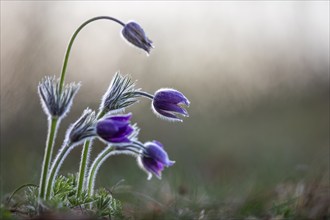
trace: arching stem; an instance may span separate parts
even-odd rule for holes
[[[78,34],[84,27],[90,23],[95,21],[104,19],[113,21],[125,27],[125,23],[115,18],[108,16],[99,16],[90,19],[86,21],[77,28],[77,29],[72,36],[69,42],[65,55],[60,78],[59,90],[61,94],[63,88],[65,76],[66,74],[67,66],[70,54],[74,41],[76,38]],[[90,151],[90,141],[86,141],[83,148],[81,160],[79,168],[79,174],[77,192],[77,194],[78,198],[81,194],[84,187],[84,183],[86,174],[86,170],[88,162],[88,158]]]
[[[63,87],[66,71],[69,58],[72,46],[75,39],[79,32],[88,24],[94,21],[104,19],[113,21],[123,26],[125,26],[125,23],[115,18],[108,16],[99,16],[90,19],[86,21],[78,27],[78,28],[74,33],[71,38],[66,51],[64,61],[62,68],[60,80],[60,86],[59,91],[61,92]]]
[[[142,91],[135,91],[133,92],[137,95],[143,96],[152,100],[154,99],[154,96],[146,92]]]

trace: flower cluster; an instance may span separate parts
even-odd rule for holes
[[[151,141],[143,143],[138,140],[139,127],[131,122],[133,115],[132,113],[124,114],[125,109],[137,103],[140,98],[147,98],[151,100],[152,111],[162,119],[173,121],[183,121],[179,116],[188,117],[188,113],[185,107],[189,106],[190,102],[181,92],[174,89],[162,88],[156,91],[153,95],[138,88],[135,88],[135,83],[129,75],[121,75],[119,72],[115,74],[108,88],[103,96],[97,113],[89,108],[85,109],[80,118],[67,129],[66,136],[62,146],[55,158],[51,163],[52,152],[59,123],[69,111],[72,105],[72,101],[81,85],[73,83],[64,85],[64,77],[69,54],[75,37],[82,28],[89,23],[99,19],[106,19],[114,21],[123,26],[122,35],[127,41],[149,53],[152,47],[152,42],[146,35],[143,29],[136,22],[130,22],[126,24],[114,18],[105,16],[100,16],[89,20],[83,23],[77,30],[73,36],[69,45],[63,66],[61,78],[47,77],[40,82],[38,90],[43,108],[49,119],[49,130],[42,170],[42,174],[40,182],[39,199],[51,199],[55,179],[62,163],[72,149],[77,146],[84,143],[80,165],[78,182],[77,187],[77,198],[80,198],[82,191],[86,191],[90,196],[93,192],[95,177],[100,166],[106,159],[112,155],[125,153],[136,157],[139,165],[143,170],[147,172],[149,180],[153,175],[161,179],[163,168],[172,166],[175,162],[170,160],[168,155],[161,143],[157,141]],[[88,164],[91,147],[94,139],[99,139],[106,145],[103,151],[95,158],[90,166]]]

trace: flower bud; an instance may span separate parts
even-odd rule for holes
[[[180,92],[176,90],[172,89],[164,88],[165,89],[160,89],[156,91],[152,102],[152,108],[155,114],[164,119],[165,119],[173,121],[182,121],[182,119],[178,118],[177,115],[181,115],[187,117],[189,116],[187,111],[181,105],[183,104],[187,106],[189,106],[190,103],[188,99]]]
[[[131,143],[130,137],[133,132],[134,134],[134,129],[129,120],[130,120],[132,115],[131,114],[127,114],[125,115],[117,115],[105,117],[104,119],[99,120],[96,126],[96,132],[99,137],[103,140],[110,143],[115,144],[124,144]]]
[[[160,142],[156,141],[152,141],[154,142],[147,142],[144,144],[145,148],[143,151],[143,155],[142,156],[138,158],[140,166],[143,169],[149,174],[148,179],[151,179],[152,175],[153,174],[160,179],[161,179],[161,173],[166,165],[166,167],[172,166],[175,162],[170,160],[166,152],[163,148],[163,146]]]
[[[144,50],[149,54],[151,49],[152,47],[153,49],[152,41],[149,39],[147,37],[144,31],[139,24],[138,24],[134,22],[128,22],[124,27],[122,31],[122,34],[125,39],[134,45]]]

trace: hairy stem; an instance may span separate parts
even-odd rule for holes
[[[50,122],[49,121],[49,126],[47,142],[42,168],[40,183],[39,192],[39,199],[49,198],[52,187],[52,182],[57,168],[50,174],[54,176],[49,177],[48,185],[46,185],[49,167],[56,134],[58,128],[59,120],[56,118],[52,118]],[[67,66],[70,54],[74,41],[81,30],[88,24],[94,21],[104,19],[113,21],[125,27],[125,24],[119,20],[115,18],[107,16],[99,16],[90,19],[81,24],[72,36],[67,47],[62,68],[60,79],[59,89],[59,93],[62,93]],[[45,197],[45,192],[47,189],[47,194]],[[61,153],[65,150],[66,149],[62,149]],[[90,149],[86,148],[87,152]],[[86,163],[88,158],[85,158]],[[54,165],[57,161],[54,161]]]
[[[72,149],[73,147],[72,145],[68,144],[64,144],[62,148],[61,148],[54,161],[50,170],[50,172],[48,180],[46,196],[46,200],[50,199],[51,195],[54,185],[54,183],[60,167],[64,160]]]
[[[49,126],[47,140],[42,167],[39,190],[39,199],[45,199],[45,193],[47,185],[47,177],[48,173],[53,150],[55,137],[58,129],[59,122],[60,122],[58,118],[50,118],[48,122]]]
[[[77,192],[77,197],[81,197],[80,196],[83,190],[85,184],[86,174],[87,163],[88,163],[90,151],[91,150],[90,145],[90,141],[88,140],[89,141],[85,141],[83,148],[80,164],[79,171],[78,183]]]
[[[121,154],[126,154],[134,156],[136,156],[140,154],[140,152],[136,151],[135,150],[126,148],[122,150],[117,149],[113,149],[113,147],[111,146],[109,146],[103,150],[96,158],[92,164],[88,175],[88,191],[87,191],[89,196],[93,195],[94,191],[94,187],[95,183],[96,175],[100,167],[106,159],[110,157],[111,156]]]
[[[115,18],[107,16],[99,16],[90,19],[81,24],[72,36],[67,48],[65,56],[61,74],[60,85],[60,90],[61,92],[64,82],[64,80],[70,53],[74,41],[79,32],[88,24],[94,21],[104,19],[110,20],[115,22],[123,26],[125,26],[125,24],[119,20]],[[77,197],[79,197],[83,191],[86,180],[86,173],[88,165],[88,159],[91,149],[91,145],[90,141],[86,141],[84,144],[79,169],[79,173],[77,191]],[[103,116],[105,114],[104,112],[100,112],[99,114],[99,118]]]
[[[77,191],[77,197],[81,197],[80,196],[85,187],[87,183],[86,177],[88,164],[90,152],[91,150],[91,142],[90,140],[86,140],[84,144],[81,158],[79,170],[78,184]],[[105,113],[106,112],[102,111],[98,113],[97,119],[99,119],[105,115]]]
[[[79,32],[88,24],[94,21],[104,19],[113,21],[123,26],[125,26],[125,24],[119,20],[115,18],[107,16],[99,16],[90,19],[86,21],[78,27],[78,28],[74,33],[71,38],[66,51],[64,61],[62,68],[59,91],[61,92],[63,87],[65,75],[66,73],[67,65],[72,46],[75,39]]]
[[[152,100],[154,99],[154,96],[146,92],[142,91],[135,91],[134,93],[138,95],[139,95],[143,96]]]
[[[109,146],[103,150],[97,157],[94,161],[89,171],[88,178],[88,195],[92,195],[93,193],[95,181],[95,179],[97,172],[100,167],[100,166],[106,159],[112,155],[116,154],[117,152],[112,149],[112,146]]]

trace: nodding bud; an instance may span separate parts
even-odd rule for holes
[[[110,111],[121,110],[133,104],[138,101],[137,99],[138,95],[134,92],[139,90],[140,89],[135,89],[135,84],[132,80],[129,75],[121,75],[118,71],[113,78],[107,91],[104,95],[101,102],[100,111],[106,113]]]
[[[185,108],[182,107],[182,105],[189,106],[190,104],[189,100],[180,92],[178,91],[173,89],[163,88],[155,92],[154,97],[152,103],[152,108],[155,114],[159,116],[161,118],[166,119],[172,121],[181,121],[183,120],[176,116],[181,115],[187,117],[189,116],[188,113]]]
[[[67,133],[67,141],[68,141],[72,144],[78,143],[92,137],[96,136],[95,125],[96,127],[97,117],[95,113],[95,112],[87,108],[88,109],[85,109],[82,115],[69,129]]]
[[[65,116],[69,111],[72,105],[73,99],[80,87],[80,84],[72,83],[64,85],[62,92],[60,92],[59,85],[59,80],[52,77],[47,76],[39,83],[38,87],[38,91],[44,112],[51,117],[56,117],[60,118]]]
[[[143,151],[143,155],[138,158],[139,163],[140,167],[148,173],[148,179],[151,179],[152,175],[153,174],[160,179],[161,179],[161,175],[163,170],[165,166],[167,167],[172,166],[175,162],[176,161],[171,161],[168,156],[161,143],[157,141],[153,141],[151,142],[147,142],[144,144],[145,148]]]
[[[122,34],[125,39],[137,47],[138,47],[144,50],[149,54],[151,49],[152,48],[153,48],[152,42],[146,35],[144,31],[141,27],[140,25],[135,22],[128,22],[124,27],[122,31]]]

